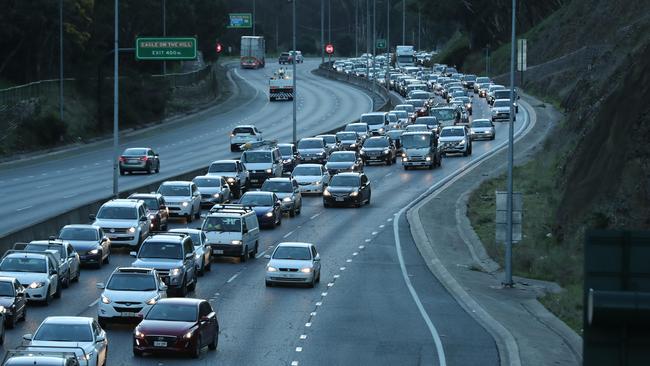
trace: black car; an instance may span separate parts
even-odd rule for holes
[[[364,141],[363,146],[360,153],[363,160],[366,165],[370,164],[372,162],[383,162],[387,165],[390,165],[396,162],[396,149],[390,137],[386,136],[375,136]]]
[[[260,227],[265,227],[271,229],[281,224],[283,215],[281,202],[275,193],[263,191],[249,191],[242,196],[238,203],[241,205],[250,207],[255,211],[258,221]]]
[[[131,173],[135,171],[142,171],[148,174],[154,173],[159,173],[160,165],[159,155],[150,148],[126,148],[119,158],[119,169],[120,175],[124,175],[127,173]]]
[[[102,264],[107,264],[110,262],[111,246],[111,242],[104,232],[101,228],[93,225],[81,224],[71,224],[63,227],[56,238],[70,243],[79,256],[80,264],[85,265],[93,265],[97,268],[101,268]]]
[[[325,166],[331,176],[341,172],[363,172],[363,162],[357,152],[353,151],[338,151],[331,154]]]
[[[5,308],[4,318],[6,328],[13,328],[18,320],[26,320],[26,305],[27,301],[24,287],[20,284],[18,280],[12,277],[0,277],[0,305]],[[4,339],[4,327],[2,327],[3,332],[2,337]]]
[[[370,182],[367,176],[362,173],[339,173],[332,178],[328,186],[323,193],[323,201],[324,207],[328,207],[336,205],[352,205],[359,208],[363,203],[370,204],[371,192]]]
[[[354,151],[358,151],[362,143],[361,139],[357,133],[353,131],[341,131],[336,133],[336,138],[339,144],[340,151],[341,150]]]
[[[284,52],[279,56],[278,63],[281,64],[290,64],[292,63],[292,59],[291,54],[290,52]]]
[[[289,143],[277,144],[280,151],[282,157],[283,163],[283,173],[291,173],[296,165],[297,165],[301,162],[298,158],[298,151],[295,144]]]
[[[151,221],[151,230],[156,231],[166,231],[168,227],[169,212],[166,205],[163,195],[159,193],[134,193],[127,198],[132,199],[144,200],[147,211],[147,213]]]

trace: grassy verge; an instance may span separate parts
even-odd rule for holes
[[[513,254],[513,271],[515,275],[524,277],[557,282],[565,289],[562,293],[548,295],[539,300],[551,311],[580,334],[582,319],[582,247],[577,240],[564,240],[560,242],[552,235],[553,219],[558,204],[557,171],[558,161],[562,158],[560,153],[548,153],[553,149],[545,149],[538,157],[531,161],[514,169],[514,190],[523,194],[524,205],[523,222],[523,240],[514,247]],[[506,175],[481,183],[469,198],[468,216],[474,229],[480,238],[490,256],[503,267],[504,245],[495,242],[495,191],[506,190]]]

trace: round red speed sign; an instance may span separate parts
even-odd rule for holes
[[[333,54],[334,52],[334,46],[331,44],[327,44],[325,47],[325,52],[329,54]]]

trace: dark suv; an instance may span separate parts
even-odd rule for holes
[[[131,199],[135,199],[144,201],[149,218],[151,221],[151,230],[156,231],[166,231],[168,227],[169,212],[162,194],[156,193],[134,193],[127,198]]]
[[[390,165],[396,162],[396,149],[391,139],[386,136],[375,136],[377,137],[372,137],[364,141],[361,151],[361,156],[366,166],[371,162],[383,162],[387,165]]]

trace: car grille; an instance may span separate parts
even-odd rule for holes
[[[104,231],[111,234],[123,234],[127,233],[128,229],[129,228],[103,228]]]
[[[314,182],[299,182],[298,184],[302,186],[305,186],[314,184]]]
[[[296,272],[299,270],[296,268],[279,268],[280,271],[285,272]]]
[[[202,198],[209,199],[213,197],[213,195],[209,194],[201,194],[201,196]]]
[[[286,282],[303,282],[304,280],[303,278],[299,278],[283,277],[271,277],[271,280],[274,280]]]
[[[168,344],[172,343],[176,343],[177,337],[173,336],[164,336],[152,335],[150,336],[146,336],[145,339],[146,339],[148,343],[153,344],[154,341],[160,341],[167,342]]]
[[[114,306],[115,311],[120,313],[129,312],[137,313],[141,311],[142,309],[142,307],[132,307],[134,308],[126,307],[122,307]]]
[[[171,211],[179,211],[182,209],[179,207],[174,207],[168,206],[168,209]]]
[[[332,193],[332,197],[337,198],[346,198],[350,195],[347,193]]]

